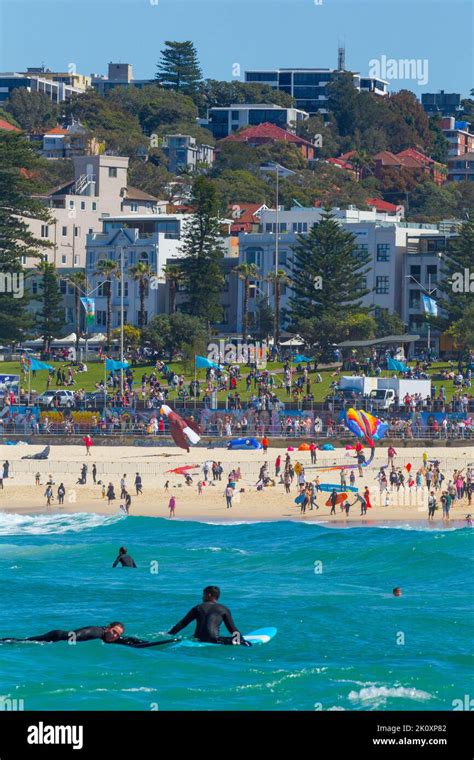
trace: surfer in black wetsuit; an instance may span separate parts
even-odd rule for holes
[[[120,563],[124,567],[128,567],[135,568],[137,567],[132,557],[127,553],[127,549],[124,547],[120,547],[118,555],[112,566],[114,568]]]
[[[68,631],[59,629],[56,629],[43,634],[22,639],[10,637],[1,638],[0,642],[50,642],[67,641],[73,643],[99,639],[108,644],[119,644],[136,648],[142,648],[161,645],[174,640],[167,639],[155,642],[151,642],[128,636],[123,636],[125,628],[123,623],[119,622],[113,622],[105,626],[90,626]]]
[[[193,636],[200,641],[228,645],[234,644],[238,645],[251,646],[251,643],[245,640],[236,627],[229,609],[218,602],[220,595],[220,589],[216,586],[208,586],[203,591],[203,602],[190,610],[185,617],[174,626],[168,633],[174,635],[190,624],[192,621],[196,621],[196,628]],[[220,636],[219,629],[223,622],[231,636]]]

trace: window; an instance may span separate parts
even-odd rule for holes
[[[262,266],[262,261],[263,249],[255,247],[249,247],[246,252],[246,262],[249,264],[254,264],[258,267]]]
[[[74,257],[74,265],[77,265],[79,262],[79,257],[80,256],[76,255]]]
[[[80,205],[80,209],[83,210],[87,209],[86,208],[86,204],[85,201],[81,201]]]
[[[437,283],[437,277],[438,269],[437,265],[427,265],[426,270],[426,282],[427,284],[432,285]]]
[[[125,281],[124,286],[124,298],[127,298],[129,293],[129,285],[128,281]],[[121,281],[117,281],[117,297],[121,297],[122,292],[121,285]]]
[[[419,279],[421,274],[421,266],[419,265],[414,265],[410,266],[410,275],[415,278]]]
[[[359,254],[367,254],[368,252],[368,244],[358,244],[354,246],[354,255],[356,256]]]
[[[97,204],[96,202],[92,202],[92,211],[96,211],[97,209]]]
[[[107,312],[104,310],[98,310],[96,313],[96,321],[97,325],[101,325],[105,327],[107,326]]]
[[[110,178],[116,178],[117,176],[117,168],[115,167],[109,167],[108,172],[109,179]]]
[[[234,121],[239,121],[239,111],[233,110],[231,112],[231,119]]]
[[[376,294],[389,294],[389,276],[376,276]]]
[[[38,293],[38,284],[37,280],[33,280],[32,283],[32,294],[35,295]]]
[[[418,290],[414,290],[410,289],[409,294],[409,308],[419,309],[420,307],[421,302],[420,297],[420,291]]]
[[[144,263],[149,263],[149,256],[147,252],[145,251],[140,253],[140,261]]]
[[[76,227],[75,225],[74,230],[74,236],[77,237],[80,235],[80,227]]]
[[[41,237],[44,238],[48,238],[49,234],[49,229],[48,225],[41,225]]]
[[[132,202],[130,205],[130,210],[133,212],[138,212],[138,203],[136,202]]]
[[[69,209],[74,209],[75,207],[75,201],[70,199],[68,205]]]
[[[293,225],[293,232],[300,233],[307,232],[307,222],[294,222]]]
[[[67,226],[62,226],[62,236],[67,236],[67,230],[68,230]]]
[[[97,291],[97,295],[98,297],[102,297],[106,295],[107,291],[106,282],[100,282],[98,285]]]
[[[72,323],[74,320],[73,313],[73,309],[70,307],[66,307],[65,310],[65,323],[68,324]]]
[[[377,262],[390,262],[390,244],[377,244]]]
[[[61,257],[61,262],[62,264],[66,264],[67,262],[67,258],[66,254],[62,254]]]

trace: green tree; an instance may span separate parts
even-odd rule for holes
[[[107,344],[110,349],[111,343],[112,317],[112,278],[116,278],[120,275],[120,271],[118,262],[108,259],[104,259],[98,262],[96,270],[94,274],[103,278],[103,292],[107,300]]]
[[[41,161],[23,136],[17,133],[0,132],[0,272],[5,276],[22,277],[22,257],[39,258],[46,248],[52,246],[36,236],[31,231],[28,220],[36,219],[46,223],[51,221],[49,211],[34,194],[39,192],[40,188],[35,179]],[[0,341],[16,341],[24,337],[25,331],[31,324],[32,320],[26,309],[26,295],[22,298],[13,297],[12,293],[2,292],[0,296]]]
[[[274,328],[274,312],[266,297],[259,297],[257,300],[254,322],[252,326],[252,331],[258,340],[268,340],[268,339]]]
[[[38,271],[41,275],[39,283],[39,288],[40,294],[38,300],[41,306],[36,316],[36,325],[43,339],[43,351],[49,353],[52,339],[60,336],[64,326],[64,310],[62,304],[62,296],[59,285],[59,280],[55,266],[44,259],[37,266]]]
[[[9,112],[20,126],[26,132],[30,134],[41,134],[48,129],[57,125],[60,113],[58,105],[50,100],[50,98],[42,93],[36,92],[30,92],[23,88],[15,88],[11,93],[9,99],[5,105],[5,110]]]
[[[205,320],[180,312],[176,313],[169,315],[162,314],[155,316],[143,330],[143,339],[148,342],[154,350],[161,354],[167,355],[168,361],[172,361],[178,352],[185,352],[188,359],[190,348],[201,354],[205,348],[207,337],[207,328]]]
[[[240,279],[243,283],[243,301],[242,322],[243,334],[245,340],[247,338],[249,330],[249,297],[251,281],[258,279],[259,273],[259,269],[255,264],[241,263],[232,269],[232,273]]]
[[[349,135],[353,134],[354,128],[358,125],[360,120],[359,111],[359,94],[354,85],[353,76],[351,73],[345,72],[334,78],[327,88],[329,93],[328,102],[328,108],[337,125],[338,131],[341,136]]]
[[[140,329],[134,326],[127,324],[125,324],[123,328],[124,338],[124,344],[125,348],[133,350],[139,348],[142,338],[142,333]],[[120,340],[121,334],[121,328],[115,328],[111,334],[113,339]]]
[[[234,203],[263,203],[272,196],[272,191],[264,179],[244,170],[233,171],[229,170],[224,170],[214,181],[215,186],[223,202],[226,206]],[[273,190],[273,198],[276,196]]]
[[[440,293],[439,304],[443,312],[439,321],[446,329],[452,323],[463,319],[473,301],[473,293],[465,289],[465,269],[470,273],[474,270],[474,220],[468,218],[459,229],[459,234],[449,240],[446,252],[441,259],[442,278],[439,287]]]
[[[176,298],[179,286],[183,281],[183,272],[180,266],[176,264],[167,264],[163,269],[163,276],[168,286],[169,314],[173,314],[176,313]]]
[[[462,317],[451,324],[446,333],[452,338],[458,347],[469,351],[474,349],[474,302],[471,295],[471,302],[468,303]]]
[[[145,300],[150,279],[154,274],[153,270],[147,262],[143,261],[139,261],[138,263],[129,268],[129,272],[133,281],[138,283],[140,304],[138,320],[138,327],[142,330],[146,323],[145,316]]]
[[[321,320],[326,317],[348,319],[351,314],[364,311],[361,307],[362,298],[370,292],[365,285],[365,277],[368,273],[369,255],[356,247],[356,237],[342,228],[329,212],[325,212],[320,222],[315,224],[307,235],[298,235],[298,242],[293,246],[292,279],[290,303],[291,319],[296,331],[301,333],[301,320],[314,319]],[[321,344],[330,340],[329,333],[321,333]]]
[[[287,286],[291,285],[291,279],[284,270],[280,269],[276,271],[270,271],[266,277],[266,281],[272,284],[274,291],[274,327],[273,329],[274,345],[278,345],[280,341],[281,313],[281,292],[282,286]]]
[[[183,307],[183,311],[206,320],[209,325],[220,321],[222,312],[220,296],[224,280],[221,265],[224,254],[220,235],[219,216],[220,199],[213,183],[201,175],[194,181],[191,203],[194,212],[186,226],[181,249],[183,256],[180,262],[183,273],[183,282],[187,300]]]
[[[81,303],[80,298],[84,293],[87,283],[85,272],[79,270],[72,273],[66,278],[67,282],[71,284],[74,290],[75,312],[76,341],[75,345],[76,353],[78,350],[81,331]]]
[[[145,147],[148,147],[149,142],[143,133],[137,115],[128,113],[121,105],[119,101],[107,96],[102,96],[94,90],[89,90],[73,97],[64,107],[67,116],[77,118],[99,141],[104,141],[108,150],[117,151],[119,155],[134,155]]]
[[[196,126],[196,120],[198,113],[196,106],[191,98],[183,93],[167,90],[155,84],[151,84],[142,88],[126,87],[113,88],[107,95],[107,101],[125,112],[131,117],[137,117],[142,129],[147,135],[168,133],[171,128],[174,133],[179,131],[177,125],[181,125],[189,134],[189,130]],[[212,140],[212,134],[207,130],[197,127],[202,132],[206,132]]]
[[[202,78],[202,73],[200,68],[196,49],[192,41],[176,42],[178,41],[165,41],[166,48],[161,51],[161,60],[157,66],[158,70],[156,75],[156,79],[159,84],[165,88],[183,92],[186,94],[193,94],[197,92]]]
[[[403,335],[406,331],[406,325],[398,314],[394,313],[390,313],[388,309],[382,308],[376,308],[375,312],[376,326],[377,324],[376,333],[376,337],[385,337],[391,335]]]

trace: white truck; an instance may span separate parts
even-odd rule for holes
[[[403,405],[403,400],[407,394],[411,395],[420,394],[423,400],[431,395],[431,380],[418,380],[388,377],[369,377],[343,376],[340,380],[339,386],[341,390],[348,389],[353,389],[362,393],[365,398],[370,398],[372,409],[383,410],[389,410],[395,403],[395,399],[397,396],[399,405]]]

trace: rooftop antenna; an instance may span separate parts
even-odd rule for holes
[[[338,61],[337,70],[340,71],[345,71],[346,66],[345,65],[345,55],[346,51],[345,48],[345,44],[339,44],[338,49]]]

